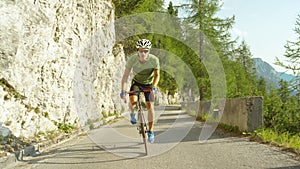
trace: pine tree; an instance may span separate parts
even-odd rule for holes
[[[288,102],[290,97],[289,84],[285,81],[284,80],[280,80],[279,83],[279,88],[278,90],[279,96],[283,103],[284,103]]]
[[[279,81],[280,87],[277,91],[282,103],[281,108],[281,109],[276,112],[276,126],[278,131],[281,132],[285,132],[287,131],[293,134],[297,134],[300,130],[299,126],[300,122],[299,123],[300,118],[299,113],[299,108],[297,105],[296,97],[292,96],[291,97],[291,93],[289,89],[289,85],[286,81],[282,80]]]
[[[254,62],[252,58],[252,54],[249,48],[244,40],[243,40],[236,50],[233,52],[235,52],[235,56],[234,56],[237,62],[241,64],[241,65],[248,73],[252,74],[256,71],[253,71],[254,67]]]
[[[204,34],[214,46],[217,51],[221,57],[228,57],[230,46],[232,46],[235,41],[232,41],[229,31],[233,27],[235,17],[230,17],[223,19],[216,16],[217,12],[221,9],[222,5],[219,0],[192,0],[190,7],[191,14],[188,18],[189,21],[198,27],[203,34],[199,37],[200,43],[200,56],[205,41]]]
[[[278,114],[282,114],[279,112],[282,112],[282,106],[283,104],[281,99],[279,98],[277,90],[271,84],[269,93],[266,98],[265,96],[264,103],[264,126],[267,128],[273,129],[273,130],[277,131],[278,121]]]
[[[167,12],[172,15],[174,16],[178,16],[178,9],[175,10],[173,6],[172,0],[171,2],[170,0],[169,5],[167,9]]]
[[[268,90],[267,92],[266,80],[265,82],[264,78],[260,77],[257,82],[257,91],[258,89],[257,93],[259,96],[263,96],[265,99],[266,97]]]
[[[233,57],[239,66],[235,66],[239,69],[234,73],[238,76],[237,78],[237,82],[235,83],[239,84],[239,89],[242,96],[247,96],[256,94],[257,90],[258,89],[255,89],[257,79],[257,75],[256,71],[252,57],[252,54],[250,50],[245,41],[242,41],[240,45],[234,50],[234,54]]]
[[[161,12],[163,9],[163,5],[164,1],[162,0],[126,0],[112,0],[113,3],[115,7],[115,14],[116,18],[119,18],[128,15],[136,13],[147,12]]]
[[[137,4],[135,9],[132,10],[132,13],[136,13],[151,12],[161,12],[163,11],[163,7],[164,1],[162,0],[139,0]]]
[[[223,59],[228,57],[228,53],[229,46],[234,42],[230,40],[231,38],[229,30],[232,26],[234,22],[234,17],[230,18],[222,19],[216,16],[217,12],[221,9],[221,5],[218,0],[191,0],[189,4],[184,4],[183,7],[188,11],[190,11],[190,15],[186,19],[187,22],[200,32],[199,36],[198,36],[200,60],[203,61],[203,59],[209,59],[211,55],[219,55]],[[198,69],[198,73],[200,71],[198,79],[199,83],[200,97],[201,99],[209,97],[209,93],[211,92],[209,78],[206,73],[205,69]],[[218,75],[219,68],[217,68],[212,65],[204,65],[210,67],[211,72],[216,72],[215,76]],[[205,63],[209,63],[214,64],[209,61]],[[211,70],[215,68],[217,70]]]
[[[300,15],[298,15],[298,16],[294,30],[295,32],[298,36],[296,40],[297,41],[287,41],[287,42],[284,47],[285,47],[286,51],[284,56],[287,58],[286,62],[288,63],[286,64],[284,63],[277,58],[276,59],[276,64],[285,68],[288,70],[292,70],[292,71],[295,76],[295,77],[292,81],[292,82],[291,86],[297,91],[298,99],[298,103],[300,107]]]
[[[115,7],[115,14],[116,18],[119,18],[127,15],[132,14],[132,10],[134,10],[139,2],[141,0],[133,0],[129,1],[119,0],[112,0],[113,3]]]

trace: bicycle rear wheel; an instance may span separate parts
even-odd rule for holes
[[[147,140],[146,133],[147,131],[145,129],[145,121],[143,116],[141,112],[138,112],[139,126],[140,124],[139,128],[140,126],[140,133],[142,136],[145,149],[145,154],[148,155],[147,146]]]

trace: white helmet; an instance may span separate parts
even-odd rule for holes
[[[142,40],[137,41],[136,46],[137,44],[136,48],[146,48],[150,49],[151,47],[151,42],[149,40],[145,39],[140,39]]]

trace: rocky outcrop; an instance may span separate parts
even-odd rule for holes
[[[74,126],[83,126],[89,121],[100,120],[104,116],[121,112],[122,106],[117,102],[121,75],[125,59],[121,46],[114,46],[115,41],[114,28],[114,10],[110,0],[74,0],[58,1],[30,0],[20,1],[6,0],[0,2],[0,41],[0,121],[3,127],[8,128],[16,136],[31,137],[41,132],[57,130],[60,125],[67,124]]]

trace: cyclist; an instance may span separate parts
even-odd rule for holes
[[[137,53],[129,57],[125,66],[125,70],[122,79],[120,96],[126,104],[126,98],[125,100],[126,92],[126,86],[127,80],[131,71],[133,71],[134,76],[131,83],[130,91],[134,91],[137,85],[138,89],[147,90],[152,89],[152,93],[144,93],[146,102],[146,106],[148,113],[148,124],[149,128],[148,135],[148,141],[153,144],[154,140],[154,134],[153,130],[154,126],[154,94],[157,90],[157,85],[159,81],[160,74],[160,70],[159,59],[154,55],[150,54],[151,42],[146,39],[142,39],[137,41],[136,45]],[[136,124],[136,120],[134,110],[136,106],[137,100],[137,96],[133,94],[130,94],[129,97],[130,98],[129,107],[131,111],[130,115],[132,124]]]

